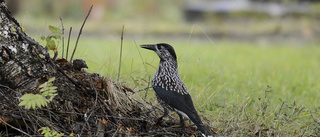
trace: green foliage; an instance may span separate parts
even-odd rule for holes
[[[46,42],[46,47],[48,47],[48,49],[56,52],[58,48],[58,44],[60,41],[60,37],[61,39],[62,33],[58,30],[60,30],[60,28],[50,25],[49,26],[49,30],[50,30],[52,34],[51,34],[47,36],[41,36],[41,40],[47,41]]]
[[[52,83],[55,79],[55,77],[53,77],[43,84],[38,87],[41,88],[40,92],[42,96],[46,98],[49,97],[46,101],[48,102],[52,101],[53,98],[57,95],[56,92],[57,87],[53,86],[53,83]]]
[[[19,106],[23,106],[27,109],[35,109],[39,108],[46,107],[48,103],[50,103],[57,94],[56,93],[56,88],[58,87],[53,86],[53,83],[52,83],[55,79],[55,77],[54,77],[52,78],[51,78],[46,82],[39,86],[41,94],[24,94],[21,98],[20,97],[21,101],[19,104]]]
[[[60,137],[65,136],[63,135],[65,134],[61,133],[56,132],[58,131],[52,130],[48,127],[42,127],[38,130],[43,132],[40,133],[45,136],[43,137]]]
[[[43,96],[38,94],[27,94],[23,95],[20,99],[22,100],[19,104],[19,106],[25,106],[26,109],[31,109],[29,108],[36,109],[38,107],[40,108],[46,106],[47,106],[47,102]]]
[[[49,30],[53,33],[57,33],[59,29],[60,28],[50,25],[49,26]]]

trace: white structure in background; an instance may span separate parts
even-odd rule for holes
[[[308,14],[310,11],[310,7],[309,3],[305,2],[276,2],[272,1],[272,2],[267,1],[261,2],[262,1],[242,0],[215,0],[213,1],[191,1],[187,2],[184,6],[184,11],[187,21],[193,21],[201,19],[203,14],[210,13],[227,14],[233,12],[245,12],[260,13],[267,14],[273,17],[277,17],[282,16],[289,14]]]

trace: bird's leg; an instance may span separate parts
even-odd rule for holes
[[[180,124],[182,129],[183,128],[184,130],[185,126],[184,119],[182,115],[178,113],[180,120]]]
[[[156,120],[156,125],[160,125],[162,122],[163,117],[167,116],[169,114],[168,109],[163,106],[164,114]]]
[[[162,118],[168,115],[169,114],[168,109],[163,106],[164,112],[164,114],[159,118]]]

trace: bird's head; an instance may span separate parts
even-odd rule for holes
[[[164,43],[161,43],[157,44],[153,44],[141,45],[141,47],[156,52],[159,57],[161,61],[174,60],[176,61],[177,59],[176,54],[173,47],[171,45]]]

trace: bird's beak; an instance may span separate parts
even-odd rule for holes
[[[153,51],[157,51],[156,50],[155,46],[157,45],[149,44],[147,45],[140,45],[142,49],[143,48],[148,49]]]

